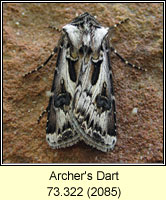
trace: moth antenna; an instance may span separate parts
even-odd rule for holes
[[[56,52],[57,54],[58,48],[59,47],[55,47],[51,54],[44,63],[33,70],[29,72],[28,72],[22,76],[25,77],[33,73],[38,71],[45,66],[46,66],[46,65],[51,59],[55,54]]]
[[[127,22],[129,19],[130,18],[127,18],[117,23],[110,27],[109,26],[109,31],[116,28],[120,25]]]
[[[50,25],[47,27],[56,31],[60,32],[63,31],[59,28],[55,26]]]
[[[121,60],[123,62],[127,65],[133,68],[135,68],[139,70],[146,71],[148,70],[146,68],[144,69],[140,67],[133,64],[132,64],[122,57],[117,51],[117,50],[112,47],[111,46],[111,51],[113,51]]]

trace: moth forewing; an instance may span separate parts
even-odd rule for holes
[[[100,51],[98,51],[98,59],[95,59],[95,62],[93,61],[94,59],[89,60],[89,66],[84,75],[80,77],[83,83],[79,85],[79,93],[76,93],[77,97],[74,99],[78,99],[74,111],[76,117],[78,122],[81,129],[81,134],[85,142],[105,152],[113,148],[116,142],[116,127],[115,120],[116,122],[115,109],[115,102],[113,91],[112,77],[110,76],[110,72],[109,51],[109,46],[107,46],[108,42],[101,40],[101,44]]]
[[[79,140],[79,136],[72,128],[69,117],[69,111],[71,108],[72,100],[74,93],[75,83],[71,80],[69,72],[69,66],[68,68],[69,62],[67,61],[68,53],[68,39],[66,35],[65,34],[62,38],[59,49],[59,51],[57,59],[56,71],[57,71],[54,75],[53,85],[52,86],[52,90],[53,96],[50,97],[50,99],[48,107],[48,113],[46,131],[46,139],[49,145],[53,148],[58,148],[70,146],[78,142]]]

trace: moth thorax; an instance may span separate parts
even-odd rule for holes
[[[82,40],[83,46],[87,46],[87,47],[91,46],[91,38],[90,33],[84,33],[83,36],[83,42]]]

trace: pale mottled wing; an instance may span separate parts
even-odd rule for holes
[[[109,46],[107,40],[106,41],[107,29],[105,28],[96,28],[93,34],[93,38],[91,37],[90,45],[86,47],[87,49],[83,51],[83,55],[78,56],[83,58],[80,61],[81,68],[79,76],[73,103],[73,110],[70,114],[72,120],[76,131],[81,134],[83,140],[88,144],[104,152],[108,151],[113,148],[116,142],[116,126],[115,105],[115,101],[113,91],[113,87],[110,63],[109,59]],[[87,42],[88,40],[88,34],[87,36]]]
[[[73,130],[70,121],[69,111],[70,111],[73,98],[75,90],[75,75],[73,71],[72,70],[72,66],[73,64],[69,57],[68,50],[68,49],[70,45],[68,43],[68,39],[66,35],[64,35],[59,49],[56,68],[51,92],[52,92],[52,96],[50,98],[48,108],[48,113],[46,131],[46,139],[49,145],[53,148],[58,148],[70,146],[78,142],[80,137],[78,133]]]

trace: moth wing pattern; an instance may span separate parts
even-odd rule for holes
[[[56,68],[51,92],[52,94],[49,101],[46,134],[46,140],[52,148],[58,148],[70,146],[81,140],[90,145],[104,152],[108,151],[113,148],[116,142],[116,127],[115,104],[113,89],[112,75],[111,70],[109,53],[110,53],[109,43],[107,38],[109,29],[102,26],[99,23],[94,17],[87,13],[85,13],[74,19],[70,24],[63,27],[63,35],[60,42]]]
[[[67,49],[68,41],[68,37],[67,39],[64,35],[61,41],[62,41],[60,44],[57,61],[56,69],[54,74],[54,78],[52,86],[51,93],[52,94],[50,98],[48,107],[47,109],[48,113],[46,129],[46,139],[49,145],[53,148],[62,148],[73,145],[74,144],[78,142],[80,137],[78,133],[73,130],[70,121],[69,111],[71,108],[72,98],[74,94],[74,90],[75,84],[70,78],[69,72],[68,65],[69,62],[65,59],[68,57],[68,47]],[[67,62],[61,62],[65,60]]]
[[[83,140],[88,144],[100,150],[105,152],[113,148],[116,142],[116,127],[115,106],[115,102],[112,85],[112,82],[110,78],[110,71],[108,67],[108,56],[103,55],[102,60],[94,61],[97,63],[90,62],[90,72],[87,70],[83,76],[88,77],[88,81],[84,81],[83,77],[82,79],[83,83],[78,86],[77,91],[74,102],[75,106],[73,112],[74,117],[71,117],[71,119],[75,118],[77,122],[77,131],[83,136]],[[97,76],[95,83],[93,81],[93,76]],[[100,69],[102,72],[94,72]],[[101,68],[99,69],[95,68]]]
[[[116,142],[116,126],[115,105],[115,101],[113,89],[112,75],[111,71],[109,51],[109,44],[107,39],[108,29],[103,27],[96,23],[95,19],[89,16],[89,22],[87,18],[84,23],[80,27],[78,26],[79,31],[77,30],[79,36],[82,32],[82,40],[80,45],[81,51],[79,51],[80,65],[81,67],[75,94],[73,102],[73,107],[70,113],[71,118],[74,129],[81,135],[83,140],[88,144],[104,152],[108,151],[113,148]],[[85,30],[88,25],[88,32]]]

